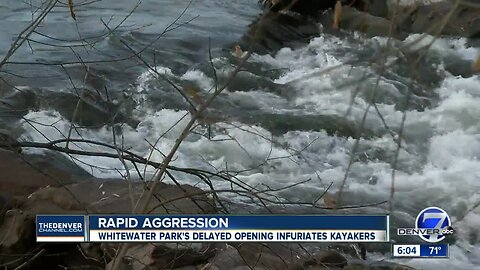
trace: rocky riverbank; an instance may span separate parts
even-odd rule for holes
[[[55,244],[35,243],[35,215],[40,214],[121,214],[132,213],[132,199],[136,202],[144,190],[144,182],[133,182],[131,187],[122,179],[95,179],[62,156],[44,157],[32,156],[1,150],[0,155],[2,174],[0,181],[0,265],[6,269],[110,269],[111,263],[119,244]],[[208,243],[194,244],[171,243],[165,244],[131,244],[126,255],[122,260],[121,269],[319,269],[409,269],[408,267],[382,262],[374,262],[360,259],[360,255],[347,246],[339,246],[320,249],[311,254],[295,245],[273,244],[245,244]],[[171,185],[162,183],[155,191],[155,198],[150,204],[149,209],[151,214],[174,214],[183,213],[196,214],[205,213],[209,214],[217,212],[215,204],[201,189],[188,185]]]
[[[469,1],[461,1],[458,5],[453,1],[439,1],[431,3],[420,1],[400,2],[402,5],[396,6],[397,1],[381,0],[342,0],[340,10],[335,11],[336,0],[325,1],[289,0],[265,0],[260,2],[266,11],[264,15],[252,24],[248,33],[244,36],[245,46],[253,42],[255,51],[264,52],[272,52],[284,47],[294,47],[299,44],[304,44],[314,36],[318,36],[320,32],[332,33],[336,35],[354,31],[362,33],[369,37],[391,35],[396,38],[403,39],[412,33],[426,33],[432,35],[456,36],[470,38],[478,38],[480,34],[480,7]],[[338,22],[338,26],[334,26],[335,15]],[[318,27],[319,21],[323,27]]]

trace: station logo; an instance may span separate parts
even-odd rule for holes
[[[447,212],[440,208],[436,207],[429,207],[422,210],[417,216],[415,224],[415,228],[398,228],[396,233],[400,236],[414,235],[418,236],[423,240],[430,243],[435,243],[439,242],[443,240],[448,236],[454,234],[454,230],[451,224],[451,220]]]

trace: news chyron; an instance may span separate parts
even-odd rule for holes
[[[392,244],[392,251],[393,257],[407,257],[414,258],[418,257],[423,258],[449,258],[449,244],[442,243],[456,232],[452,226],[451,219],[446,211],[438,207],[428,207],[419,212],[416,219],[414,228],[397,228],[397,236],[416,236],[427,243],[421,244]]]
[[[389,215],[383,215],[190,215],[109,215],[65,216],[37,215],[37,242],[183,242],[305,242],[389,242]]]

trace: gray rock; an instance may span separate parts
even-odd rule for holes
[[[3,96],[11,92],[13,88],[12,84],[3,78],[0,78],[0,96]]]
[[[16,136],[14,136],[12,132],[6,129],[0,129],[0,143],[6,145],[0,145],[0,148],[4,149],[8,151],[13,151],[19,153],[23,152],[22,151],[21,147],[14,145],[18,143]]]
[[[139,122],[131,116],[134,104],[131,98],[122,96],[117,98],[115,102],[107,100],[104,96],[93,90],[81,88],[71,89],[71,92],[60,92],[41,89],[35,89],[23,88],[1,98],[0,99],[0,118],[5,121],[14,122],[19,120],[30,111],[43,110],[53,110],[57,111],[66,119],[80,125],[92,128],[97,128],[114,123],[125,123],[133,127],[137,126]]]
[[[38,104],[39,100],[35,90],[28,88],[19,88],[0,98],[0,118],[16,118],[20,117],[24,115],[29,111],[38,109]]]
[[[64,117],[70,121],[80,125],[92,128],[98,127],[97,128],[114,123],[125,123],[133,127],[137,126],[139,122],[138,120],[132,118],[129,104],[126,104],[131,100],[126,100],[122,99],[118,104],[108,100],[97,92],[87,89],[82,89],[78,88],[70,93],[43,91],[40,102],[42,108],[47,108],[56,110]]]
[[[240,43],[243,48],[250,48],[252,45],[251,51],[262,53],[266,53],[278,50],[285,47],[289,47],[293,48],[297,46],[308,42],[312,36],[318,36],[321,32],[317,23],[313,18],[302,16],[297,14],[267,13],[250,24],[248,31],[243,35]]]
[[[344,256],[337,252],[332,250],[328,250],[330,251],[324,251],[320,252],[312,257],[312,258],[304,262],[303,266],[312,269],[312,267],[320,267],[330,269],[330,268],[335,269],[340,269],[346,267],[348,264],[347,260]]]
[[[289,131],[325,131],[330,135],[335,135],[345,137],[359,138],[360,137],[370,137],[375,136],[373,132],[367,128],[361,128],[354,122],[343,117],[332,115],[297,115],[269,114],[263,114],[259,115],[252,115],[251,117],[242,119],[245,122],[251,124],[258,124],[271,132],[272,134],[277,135],[283,134]]]

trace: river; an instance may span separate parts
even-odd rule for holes
[[[388,39],[380,37],[367,38],[358,33],[337,35],[324,33],[295,48],[283,48],[272,54],[252,54],[241,73],[217,99],[207,113],[207,119],[184,142],[174,157],[172,165],[213,170],[237,171],[236,179],[251,186],[279,188],[301,182],[306,182],[278,192],[278,196],[293,202],[312,202],[330,186],[329,193],[336,193],[340,188],[350,163],[341,203],[346,205],[371,204],[389,200],[398,134],[405,116],[401,148],[396,165],[393,226],[412,227],[419,210],[436,205],[449,213],[457,233],[451,243],[450,260],[407,259],[398,261],[420,269],[480,269],[480,208],[472,209],[480,200],[480,77],[467,72],[480,51],[479,42],[463,38],[445,37],[436,40],[419,67],[413,73],[408,61],[399,61],[387,68],[378,81],[377,110],[367,102],[377,83],[379,64],[375,61]],[[109,95],[131,122],[118,120],[116,139],[131,151],[147,157],[158,136],[162,135],[151,158],[159,162],[174,144],[188,120],[188,105],[166,80],[161,79],[131,53],[149,46],[142,56],[160,75],[185,88],[198,103],[202,103],[215,87],[215,80],[226,80],[239,61],[233,53],[234,46],[261,12],[256,0],[204,0],[200,1],[154,0],[133,1],[106,1],[76,7],[76,22],[71,18],[68,7],[57,7],[44,21],[31,37],[34,41],[24,44],[9,61],[0,75],[19,88],[42,92],[41,96],[24,115],[25,120],[14,121],[3,114],[0,125],[19,134],[21,140],[40,142],[64,138],[72,126],[65,111],[75,111],[76,102],[64,102],[65,96],[58,97],[58,93],[71,94],[78,88],[108,90]],[[41,1],[4,0],[0,5],[0,55],[4,55],[17,34],[32,20],[32,14]],[[77,155],[73,161],[97,177],[116,178],[124,166],[119,160]],[[107,126],[90,126],[72,131],[72,137],[112,143],[112,129]],[[224,198],[236,212],[258,212],[245,197],[228,195]],[[307,207],[277,207],[278,211],[305,213],[333,213]],[[388,259],[388,246],[372,246],[370,256],[374,259]],[[388,213],[388,203],[347,212]],[[181,182],[206,187],[199,179],[177,174]],[[421,36],[412,34],[404,40],[392,40],[393,47],[398,48]],[[216,179],[212,184],[218,189],[229,189],[231,184]],[[352,154],[360,126],[364,126],[364,133],[358,141],[357,151]],[[94,145],[72,146],[87,151],[99,150]],[[115,30],[113,35],[102,39],[108,32],[101,20]],[[181,14],[173,29],[158,37]],[[23,149],[28,153],[48,153],[37,149]],[[433,37],[428,37],[415,46],[426,45]],[[391,54],[388,59],[392,61],[402,56]],[[87,79],[82,61],[89,67]],[[60,67],[59,62],[77,62]],[[104,61],[114,58],[125,58],[115,62]],[[125,17],[129,17],[120,27],[115,28]],[[398,243],[407,241],[393,236]],[[88,42],[75,41],[84,37]],[[127,48],[119,38],[131,46]],[[149,167],[147,177],[153,172]]]

